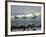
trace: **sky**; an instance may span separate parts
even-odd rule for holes
[[[30,14],[33,13],[37,12],[41,13],[41,7],[39,6],[28,6],[16,5],[11,5],[11,16],[22,15]]]

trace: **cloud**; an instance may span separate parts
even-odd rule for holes
[[[22,15],[29,14],[33,12],[33,13],[36,12],[41,12],[41,7],[39,6],[22,6],[16,5],[12,5],[11,8],[11,15],[13,16],[18,15]]]

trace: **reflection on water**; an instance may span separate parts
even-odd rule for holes
[[[38,28],[32,28],[34,29],[29,28],[27,29],[23,30],[25,29],[15,29],[11,30],[14,32],[17,31],[15,32],[20,31],[38,31],[42,29]]]

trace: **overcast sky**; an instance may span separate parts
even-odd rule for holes
[[[20,15],[24,15],[32,13],[39,12],[40,13],[41,11],[41,7],[39,6],[22,6],[16,5],[12,5],[11,8],[11,16]]]

